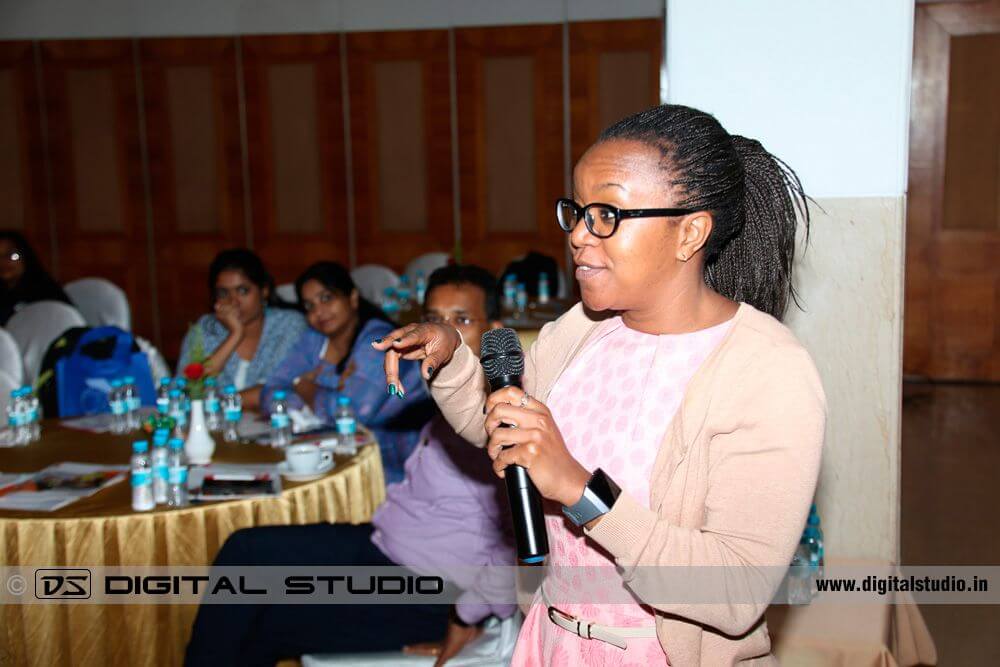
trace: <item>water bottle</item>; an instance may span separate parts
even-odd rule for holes
[[[26,402],[27,417],[30,427],[30,441],[33,442],[40,440],[42,414],[40,402],[32,387],[25,385],[21,390]]]
[[[162,415],[169,415],[169,406],[170,400],[169,396],[171,381],[172,380],[168,377],[161,378],[157,392],[156,405],[158,413]]]
[[[503,287],[503,307],[508,310],[514,310],[516,305],[517,287],[516,277],[512,274],[508,274],[504,280]]]
[[[23,446],[29,444],[31,440],[31,429],[28,420],[28,414],[27,405],[22,387],[12,391],[10,401],[7,407],[8,423],[11,433],[11,437],[14,445]]]
[[[411,306],[410,299],[411,291],[408,276],[404,275],[400,277],[400,281],[396,289],[396,293],[398,298],[400,310],[408,310]]]
[[[339,396],[337,400],[337,408],[335,414],[335,422],[338,434],[337,439],[338,449],[342,450],[344,454],[351,455],[357,453],[357,447],[355,435],[357,430],[355,414],[351,405],[351,399],[347,396]]]
[[[270,418],[271,426],[271,434],[270,443],[272,447],[285,447],[291,443],[292,437],[291,421],[288,412],[288,407],[286,402],[287,394],[284,390],[276,390],[273,395],[272,405]]]
[[[152,485],[155,504],[165,504],[167,500],[168,458],[167,446],[169,434],[165,429],[158,429],[154,432],[153,439],[152,464]]]
[[[171,507],[186,507],[189,503],[188,490],[187,486],[188,468],[187,462],[183,447],[183,440],[173,437],[169,442],[167,504]]]
[[[155,507],[151,463],[148,451],[149,446],[147,440],[133,442],[133,454],[131,461],[132,507],[134,511],[149,511]]]
[[[126,411],[126,431],[133,431],[138,430],[141,426],[140,409],[142,405],[141,397],[133,376],[125,376],[122,388]]]
[[[186,417],[190,414],[191,406],[190,397],[188,393],[188,384],[186,379],[182,377],[176,377],[174,384],[175,388],[181,391],[183,399],[183,409]],[[187,419],[185,419],[186,424]]]
[[[185,401],[184,396],[181,390],[176,388],[169,391],[169,416],[175,420],[175,435],[182,436],[187,423],[187,415],[185,411]]]
[[[527,311],[528,299],[528,293],[525,284],[519,283],[516,288],[515,306],[515,310],[518,315],[522,315]]]
[[[222,426],[222,421],[221,404],[217,388],[217,380],[213,377],[205,378],[204,385],[204,407],[206,419],[206,425],[211,432],[217,432],[221,430]]]
[[[224,421],[223,436],[223,440],[227,442],[239,442],[238,428],[242,415],[242,411],[241,396],[237,393],[234,385],[227,385],[224,390],[222,404]]]
[[[423,271],[417,271],[415,282],[415,294],[417,305],[422,306],[424,302],[426,294],[427,282],[425,277]]]
[[[810,548],[806,541],[806,537],[803,535],[793,557],[788,578],[788,605],[804,605],[810,603],[813,595],[814,581],[813,573],[810,563]]]
[[[538,287],[538,304],[547,304],[550,300],[550,287],[548,275],[543,273],[539,276]]]
[[[818,513],[814,513],[809,516],[805,532],[804,537],[809,547],[810,559],[810,565],[816,577],[821,579],[824,575],[824,552],[823,537]]]
[[[114,379],[111,383],[111,389],[108,395],[108,401],[111,415],[110,428],[112,434],[124,434],[127,430],[127,422],[126,407],[123,392],[123,383],[121,379]]]

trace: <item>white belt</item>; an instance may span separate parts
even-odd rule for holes
[[[542,584],[541,589],[542,600],[546,604],[549,618],[551,622],[560,627],[585,639],[594,639],[614,645],[621,649],[626,649],[628,644],[627,638],[656,638],[656,625],[633,627],[608,626],[589,622],[566,613],[551,605]]]

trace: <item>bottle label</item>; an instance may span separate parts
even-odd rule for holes
[[[130,411],[138,411],[141,407],[141,398],[137,396],[134,396],[127,399],[127,406]]]
[[[217,414],[220,410],[220,401],[216,398],[212,398],[205,401],[205,410],[207,414]]]
[[[225,409],[224,416],[226,421],[236,422],[240,421],[242,414],[241,408],[237,408],[233,409]]]
[[[154,475],[158,478],[164,480],[168,479],[168,467],[165,463],[154,465]]]
[[[153,482],[150,470],[143,470],[141,471],[132,471],[131,476],[131,486],[136,487],[149,485]]]
[[[170,485],[186,484],[188,476],[188,468],[185,466],[174,466],[169,468],[168,481]]]
[[[276,429],[288,427],[290,423],[290,419],[288,415],[280,413],[276,413],[271,415],[271,427]]]
[[[356,433],[356,422],[354,418],[338,418],[336,421],[337,432],[342,435],[352,435]]]
[[[9,426],[14,427],[25,425],[27,422],[27,418],[25,414],[19,413],[13,413],[9,415],[8,422]]]
[[[177,426],[183,426],[187,423],[187,419],[186,414],[183,410],[176,410],[171,412],[170,416],[175,420]]]
[[[39,420],[39,408],[32,408],[28,414],[28,421],[34,422]]]
[[[110,407],[112,415],[120,415],[125,414],[126,408],[125,403],[120,400],[110,401]]]
[[[165,398],[157,398],[156,405],[158,412],[165,414],[169,411],[169,399]]]

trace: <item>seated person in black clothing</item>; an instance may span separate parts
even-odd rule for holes
[[[512,600],[513,579],[484,566],[514,566],[514,550],[507,521],[506,499],[485,452],[462,440],[439,415],[424,427],[416,449],[405,462],[403,482],[388,486],[386,500],[373,517],[372,525],[321,524],[254,528],[237,531],[225,542],[215,561],[216,566],[258,565],[343,566],[351,565],[398,566],[438,573],[451,564],[449,583],[463,590],[455,605],[366,604],[356,605],[201,605],[186,656],[187,665],[272,665],[278,660],[310,653],[392,651],[422,642],[411,650],[436,654],[441,665],[481,632],[477,626],[491,614],[505,619],[516,611],[515,605],[498,603],[507,588]],[[499,301],[494,277],[482,268],[450,265],[434,272],[428,282],[424,311],[426,320],[451,323],[477,355],[482,332],[498,325]]]
[[[21,233],[14,231],[0,230],[0,326],[5,326],[10,317],[24,305],[44,300],[59,301],[71,304],[70,300],[60,285],[47,273],[34,251]]]

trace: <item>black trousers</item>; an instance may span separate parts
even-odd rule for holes
[[[310,653],[325,653],[399,650],[407,644],[442,639],[446,631],[449,605],[203,605],[199,608],[184,663],[189,666],[274,665],[277,661]],[[233,533],[220,550],[214,566],[344,566],[348,565],[395,566],[371,541],[372,525],[315,524],[303,526],[280,526],[245,529]]]

